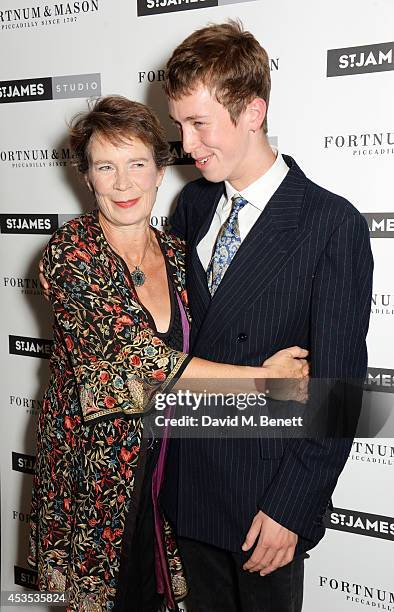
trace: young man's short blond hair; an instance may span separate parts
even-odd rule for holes
[[[167,71],[164,89],[169,99],[177,99],[192,92],[200,84],[206,86],[221,104],[227,109],[235,125],[241,113],[250,101],[257,97],[264,99],[268,108],[271,82],[268,55],[251,33],[243,30],[241,22],[231,20],[227,23],[207,26],[194,32],[176,48],[167,64]],[[267,133],[267,117],[263,123],[264,132]]]

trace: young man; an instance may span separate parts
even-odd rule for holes
[[[310,350],[312,377],[326,379],[364,379],[367,361],[365,338],[368,328],[373,264],[366,221],[348,201],[319,187],[307,179],[293,159],[271,149],[267,137],[267,112],[270,89],[270,72],[267,54],[254,37],[234,21],[197,30],[176,48],[167,66],[166,92],[171,116],[180,130],[185,151],[191,154],[204,177],[185,186],[172,220],[173,232],[185,238],[188,246],[188,288],[192,317],[191,352],[198,357],[230,363],[256,365],[279,349],[296,344]],[[351,439],[323,438],[317,439],[264,439],[176,440],[171,442],[163,503],[177,531],[190,585],[189,608],[194,612],[300,612],[302,605],[304,553],[315,545],[324,535],[323,517],[351,447]],[[172,505],[165,491],[178,490],[177,503]]]

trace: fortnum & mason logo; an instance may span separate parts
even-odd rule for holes
[[[0,149],[0,164],[7,164],[8,168],[15,169],[46,168],[65,167],[71,165],[76,158],[68,147],[60,148],[53,148],[49,149],[44,147],[39,148],[26,148]]]
[[[356,583],[351,580],[345,580],[342,578],[331,576],[331,577],[319,575],[319,587],[328,592],[330,591],[341,595],[347,604],[355,604],[358,611],[360,605],[364,605],[367,609],[371,608],[381,610],[385,610],[385,612],[394,612],[394,593],[388,588],[377,587],[376,585]],[[337,605],[333,606],[338,609]],[[326,594],[329,598],[329,593]]]
[[[328,50],[327,53],[327,77],[343,76],[348,75],[388,71],[394,70],[394,42],[388,42],[369,45]]]
[[[4,32],[9,31],[13,32],[27,28],[36,28],[67,24],[72,24],[78,21],[80,16],[99,12],[99,0],[75,0],[72,2],[63,2],[25,7],[14,7],[0,10],[0,31]]]
[[[142,16],[188,10],[220,6],[224,5],[241,3],[246,0],[137,0],[137,16]]]
[[[342,134],[328,135],[324,137],[324,150],[331,150],[346,151],[354,157],[366,157],[388,155],[394,155],[394,132],[390,131],[382,131],[380,132],[370,132],[347,134]]]
[[[394,446],[378,442],[368,441],[358,439],[353,442],[351,453],[349,457],[351,461],[365,463],[378,466],[385,466],[394,467]]]
[[[49,77],[43,77],[5,81],[0,81],[0,104],[9,103],[65,99],[77,98],[98,97],[101,95],[101,75],[98,73],[73,75]]]
[[[138,71],[138,79],[137,77],[138,84],[147,83],[151,84],[155,83],[159,84],[164,82],[166,78],[165,69],[163,68],[156,69],[150,68],[145,68],[147,69]],[[279,71],[279,57],[274,58],[269,58],[269,64],[271,72],[275,72]]]

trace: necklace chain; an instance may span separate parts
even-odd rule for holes
[[[142,286],[146,282],[146,277],[145,273],[141,270],[140,266],[141,266],[145,258],[148,248],[151,243],[151,232],[149,229],[149,237],[144,250],[141,260],[139,264],[133,264],[135,269],[130,273],[132,279],[135,286],[138,287]],[[120,255],[119,251],[114,246],[107,238],[107,241],[113,250],[119,255]]]

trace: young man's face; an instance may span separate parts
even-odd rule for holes
[[[169,99],[169,111],[171,117],[180,130],[185,151],[191,154],[195,161],[196,166],[207,180],[214,182],[227,180],[237,189],[242,189],[254,180],[254,168],[253,151],[251,147],[251,132],[248,112],[242,112],[235,126],[226,108],[215,99],[204,85],[198,85],[191,93],[176,100]]]

